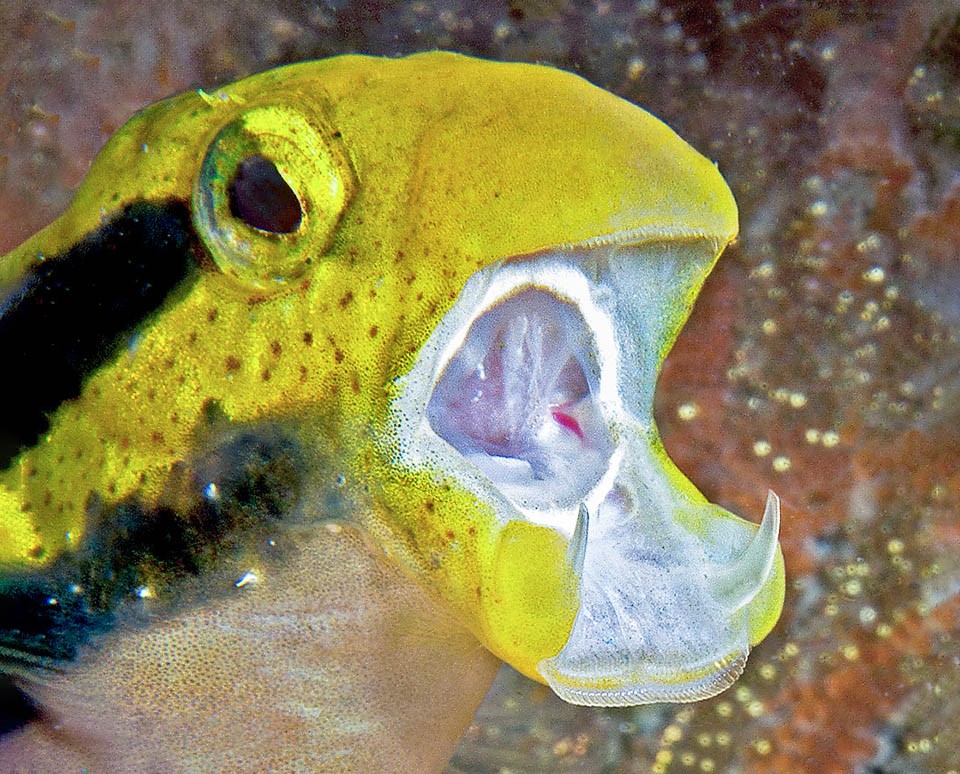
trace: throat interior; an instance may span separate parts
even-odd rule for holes
[[[599,379],[593,335],[576,306],[544,289],[527,285],[475,318],[461,347],[448,362],[433,391],[426,413],[433,430],[477,466],[518,506],[534,509],[568,507],[581,501],[605,473],[614,445],[596,398]]]

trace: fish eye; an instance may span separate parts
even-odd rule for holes
[[[194,225],[219,270],[246,288],[268,291],[281,288],[304,273],[312,261],[325,255],[355,188],[355,179],[338,133],[329,131],[314,115],[278,105],[262,105],[245,110],[220,129],[210,143],[194,182],[192,212]]]

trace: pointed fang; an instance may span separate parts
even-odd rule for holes
[[[748,604],[759,592],[769,577],[773,567],[777,552],[780,521],[780,498],[771,490],[769,492],[762,521],[756,533],[744,551],[729,564],[716,567],[710,578],[713,593],[719,602],[732,613]]]
[[[577,578],[582,577],[585,553],[587,544],[589,521],[589,514],[585,504],[581,502],[574,531],[568,546],[567,557],[573,568]]]

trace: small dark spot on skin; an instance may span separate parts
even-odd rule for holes
[[[418,301],[418,302],[423,300],[423,294],[422,292],[418,293],[416,300]]]
[[[76,459],[82,459],[83,455],[83,451],[82,448],[76,448],[75,453]]]
[[[353,293],[349,291],[339,300],[340,307],[345,309],[352,302],[354,298]]]
[[[116,482],[112,482],[108,485],[107,489],[108,493],[112,495],[116,494],[117,489]]]
[[[395,263],[397,263],[401,262],[404,258],[404,254],[402,251],[398,251],[395,260],[394,258]]]
[[[301,282],[300,288],[303,293],[304,292],[308,291],[311,285],[311,279],[306,279]]]
[[[337,130],[333,131],[332,136],[334,139],[338,139],[342,137],[342,133],[340,130]]]
[[[416,279],[416,274],[411,274],[410,276],[405,279],[406,283],[408,286],[412,284]]]
[[[475,590],[476,595],[478,600],[480,599],[482,595],[481,588],[479,585]]]
[[[33,509],[32,508],[32,504],[28,502],[21,504],[21,511],[24,512],[28,512]]]
[[[303,335],[303,341],[306,346],[311,346],[313,342],[313,335],[311,331],[306,331]]]
[[[359,381],[355,373],[354,374],[351,381],[351,388],[354,393],[359,395],[360,389]]]
[[[195,344],[197,340],[198,336],[197,332],[192,330],[188,338],[188,343],[191,345]]]
[[[179,385],[181,385],[185,384],[186,378],[184,375],[180,375],[177,380]]]
[[[124,450],[128,449],[130,445],[130,438],[125,436],[121,439],[120,444],[120,448]]]
[[[38,559],[43,557],[45,553],[45,549],[41,546],[36,546],[30,549],[29,554],[31,558]],[[62,505],[61,508],[62,511]]]
[[[300,382],[304,384],[307,380],[307,376],[308,372],[306,366],[300,365]]]
[[[271,373],[269,369],[264,369],[262,372],[261,377],[262,381],[266,382],[270,380],[271,376]]]
[[[56,460],[57,464],[62,464],[64,461],[64,455],[59,455]]]
[[[468,533],[471,537],[476,535],[476,529],[473,525],[468,528]]]
[[[252,306],[264,301],[268,298],[266,295],[257,295],[248,297],[247,302],[248,306]]]
[[[147,398],[149,402],[150,402],[154,401],[156,397],[156,393],[154,389],[150,389],[147,394]]]
[[[433,513],[435,509],[435,504],[433,500],[427,500],[424,504],[425,509],[429,512]]]
[[[282,348],[280,342],[276,340],[273,340],[270,345],[272,354],[276,357],[280,356],[282,352]]]
[[[125,468],[129,467],[130,465],[130,457],[126,455],[123,459],[122,463]]]
[[[334,353],[334,358],[336,363],[341,364],[344,359],[344,354],[340,349],[336,349]]]
[[[225,367],[228,372],[234,372],[240,369],[241,365],[241,361],[234,356],[230,355],[225,360]]]
[[[378,334],[378,326],[375,325],[371,327],[369,331],[369,335],[371,338],[375,338]]]
[[[175,364],[175,359],[172,357],[164,361],[163,367],[167,370],[172,369]]]
[[[494,192],[494,198],[498,198],[500,197],[500,193],[498,192]]]
[[[164,438],[163,434],[157,431],[153,431],[151,434],[151,439],[155,444],[160,444],[164,442]]]
[[[451,530],[448,529],[445,533],[446,538],[451,541],[455,538],[455,533]]]
[[[179,417],[177,413],[172,413],[169,418],[171,423],[176,425],[179,421]]]
[[[216,308],[212,308],[208,311],[207,318],[210,323],[215,322],[218,316],[218,311]]]
[[[48,491],[44,494],[43,503],[44,507],[49,506],[52,501],[52,493]]]

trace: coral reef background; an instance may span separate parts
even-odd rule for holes
[[[492,58],[548,62],[575,72],[653,111],[720,166],[741,205],[741,237],[720,262],[665,368],[658,390],[658,419],[671,455],[709,498],[741,514],[760,515],[768,487],[784,498],[783,543],[789,576],[786,609],[774,633],[756,649],[739,684],[716,699],[691,705],[601,711],[572,707],[509,670],[503,670],[448,767],[455,772],[960,772],[960,132],[960,7],[956,2],[751,0],[575,0],[394,2],[366,0],[223,0],[200,4],[178,0],[2,3],[0,24],[0,253],[10,248],[63,211],[97,149],[128,116],[150,102],[189,88],[208,87],[283,63],[349,51],[391,55],[439,47]]]

